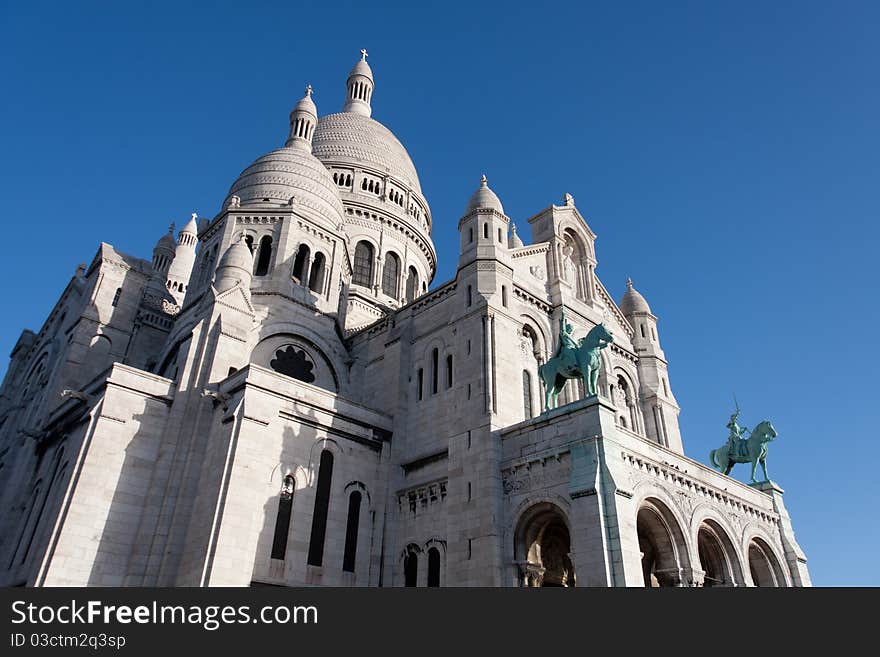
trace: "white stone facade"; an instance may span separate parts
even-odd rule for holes
[[[369,116],[374,79],[364,56],[349,74],[345,110],[319,118],[309,90],[291,113],[287,143],[245,168],[212,220],[193,218],[179,234],[161,237],[150,262],[120,253],[103,243],[89,266],[79,267],[38,335],[25,330],[13,351],[0,396],[0,586],[136,586],[493,586],[810,585],[806,564],[777,486],[746,486],[686,457],[656,317],[632,285],[617,305],[596,276],[595,236],[569,195],[530,218],[534,243],[524,244],[484,178],[459,221],[461,240],[456,277],[427,292],[436,270],[431,213],[409,154],[391,132]],[[598,396],[585,398],[577,381],[568,382],[556,410],[541,414],[544,394],[537,368],[554,354],[563,308],[577,338],[602,322],[615,338],[603,352]]]

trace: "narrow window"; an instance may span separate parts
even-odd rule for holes
[[[440,587],[440,551],[435,547],[433,547],[428,550],[428,576],[427,587]]]
[[[641,333],[641,337],[644,338],[646,337],[645,328],[644,324],[642,324],[640,325]]]
[[[665,396],[669,396],[668,387],[667,381],[666,380],[664,376],[663,378],[661,378],[663,386]]]
[[[484,229],[483,231],[484,235],[484,239],[489,239],[488,223],[484,223]]]
[[[267,235],[262,238],[260,242],[259,254],[255,271],[255,276],[264,276],[268,273],[272,252],[272,237]]]
[[[359,491],[355,491],[350,494],[349,502],[346,533],[343,564],[343,571],[348,572],[354,572],[356,556],[360,508],[361,504],[362,496]]]
[[[651,330],[652,338],[656,343],[657,338],[656,337],[656,333],[654,328],[652,326]]]
[[[121,295],[122,289],[121,287],[120,287],[116,289],[112,302],[112,307],[116,307],[119,301]]]
[[[416,587],[417,585],[418,562],[416,553],[411,552],[407,552],[404,561],[404,569],[405,587]]]
[[[382,278],[382,289],[385,294],[394,298],[398,297],[398,281],[400,266],[400,261],[396,254],[389,252],[386,255],[383,267]]]
[[[469,227],[469,243],[472,243],[473,241],[473,227]]]
[[[438,392],[439,368],[439,352],[437,348],[434,348],[432,352],[432,394],[436,394]]]
[[[506,286],[502,286],[502,305],[506,308],[508,304],[507,299],[507,290]]]
[[[420,402],[423,398],[423,386],[424,372],[421,367],[418,371],[418,399]]]
[[[467,490],[467,500],[469,503],[472,499],[472,483],[468,481]]]
[[[292,475],[287,475],[283,482],[280,495],[271,554],[271,558],[281,560],[285,559],[292,511],[292,503],[295,486],[295,481]]]
[[[502,230],[499,226],[498,231],[498,242],[501,243],[502,243]]]
[[[531,377],[528,371],[524,370],[522,378],[523,393],[524,415],[525,419],[529,419],[533,417],[532,404],[532,396]]]
[[[321,566],[323,561],[323,554],[326,531],[333,466],[333,456],[330,451],[324,450],[321,455],[316,490],[315,502],[308,556],[308,565]]]
[[[373,248],[371,244],[365,241],[362,241],[357,244],[355,251],[352,283],[367,287],[371,286],[373,267]]]
[[[467,288],[467,305],[469,308],[472,304],[472,287],[469,285]]]
[[[302,243],[298,248],[293,267],[293,278],[297,283],[302,284],[305,279],[307,265],[310,253],[309,247]]]
[[[453,384],[453,357],[450,353],[446,359],[446,377],[447,389],[452,388]]]
[[[310,270],[309,279],[309,288],[313,291],[319,294],[323,291],[324,284],[325,264],[325,256],[321,253],[317,251]]]
[[[406,286],[406,298],[407,302],[412,302],[418,293],[419,287],[419,279],[417,270],[411,265],[408,270],[408,276]]]

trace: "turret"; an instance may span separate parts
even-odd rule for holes
[[[507,237],[509,222],[499,198],[488,185],[487,178],[483,174],[478,188],[471,197],[465,209],[464,215],[459,223],[460,240],[461,247],[460,266],[475,259],[493,258],[507,253],[508,247]]]
[[[286,147],[301,148],[311,152],[313,134],[318,122],[317,109],[311,97],[312,87],[308,85],[305,91],[305,95],[295,106],[290,115],[290,135],[285,145]]]
[[[679,407],[673,395],[669,381],[665,355],[660,345],[657,327],[657,317],[653,314],[647,301],[633,286],[632,280],[628,278],[626,291],[619,305],[621,311],[634,329],[633,346],[639,358],[637,365],[640,383],[640,400],[648,436],[660,444],[680,453],[684,453],[678,422]]]
[[[225,291],[240,283],[245,293],[249,298],[252,279],[253,263],[253,256],[245,241],[245,236],[243,232],[239,237],[226,251],[220,259],[215,275],[214,288],[219,292]]]
[[[191,219],[179,233],[173,261],[168,270],[166,280],[166,288],[171,292],[178,304],[182,304],[188,287],[195,259],[195,252],[198,241],[197,214],[192,212]]]
[[[368,54],[366,50],[361,49],[361,58],[352,69],[347,80],[347,99],[342,112],[350,112],[367,116],[371,116],[371,107],[370,102],[374,87],[374,83],[372,71],[366,60]]]
[[[171,222],[168,233],[161,237],[154,248],[152,264],[154,270],[164,278],[168,271],[176,253],[176,244],[174,238],[175,223]]]

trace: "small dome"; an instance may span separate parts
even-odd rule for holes
[[[169,227],[169,232],[163,235],[156,244],[154,251],[170,251],[172,256],[176,249],[177,243],[174,237],[174,232],[175,226],[173,222]]]
[[[372,83],[374,80],[371,68],[365,58],[360,59],[362,60],[358,60],[350,72],[349,77],[358,76],[363,76],[368,78]]]
[[[317,108],[311,97],[313,90],[311,85],[307,85],[304,96],[297,103],[294,108],[293,112],[302,112],[311,114],[317,121]]]
[[[304,149],[285,147],[271,152],[259,158],[243,171],[230,189],[223,206],[228,206],[232,196],[239,196],[239,205],[266,202],[282,205],[287,204],[293,199],[295,204],[310,208],[329,220],[333,226],[338,225],[344,212],[340,196],[330,174],[321,162]]]
[[[491,209],[503,214],[504,210],[499,198],[488,186],[486,176],[482,175],[480,186],[471,197],[465,210],[466,215],[477,209]]]
[[[197,213],[192,213],[190,221],[186,225],[181,231],[181,233],[189,233],[193,235],[198,235]]]
[[[518,235],[516,229],[516,225],[512,224],[511,234],[508,239],[508,248],[514,249],[515,248],[523,248],[524,244],[521,239]]]
[[[214,286],[220,293],[231,288],[240,281],[245,289],[249,289],[252,280],[253,256],[245,241],[245,234],[241,233],[238,240],[231,245],[224,253],[220,260],[215,275]]]
[[[627,279],[627,290],[621,300],[619,308],[623,314],[627,317],[637,312],[651,313],[650,308],[645,298],[638,291],[634,289],[631,279]]]

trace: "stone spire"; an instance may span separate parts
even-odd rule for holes
[[[178,240],[173,261],[167,272],[166,286],[180,306],[183,302],[189,283],[195,259],[195,253],[198,240],[197,213],[193,212],[190,220],[178,235]]]
[[[360,114],[368,117],[371,116],[371,98],[374,88],[374,83],[372,71],[366,60],[368,54],[365,49],[361,49],[361,58],[352,69],[347,80],[347,99],[342,111]]]
[[[284,147],[301,148],[311,152],[312,138],[318,119],[316,106],[311,97],[313,91],[311,85],[307,85],[305,92],[305,96],[299,100],[290,115],[290,133]]]

